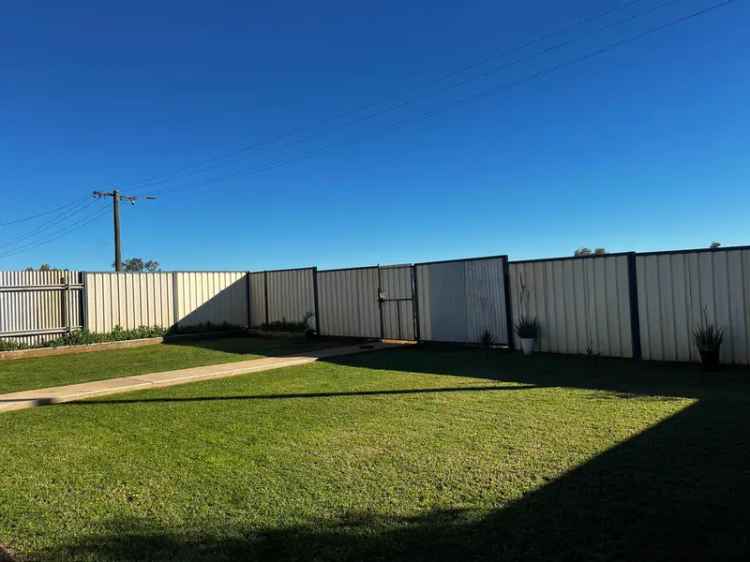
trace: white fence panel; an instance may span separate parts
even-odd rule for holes
[[[541,326],[538,344],[541,351],[547,352],[581,354],[589,351],[606,356],[633,357],[630,308],[630,290],[627,254],[618,255],[552,259],[515,262],[509,263],[513,321],[514,326],[522,313],[536,318]],[[522,283],[526,286],[528,299],[524,311],[521,301]]]
[[[506,257],[496,257],[429,263],[416,265],[420,336],[421,340],[444,342],[475,343],[479,341],[483,332],[488,329],[498,343],[507,343],[509,336],[507,326],[504,271]]]
[[[174,279],[176,302],[176,323],[181,326],[191,326],[207,323],[218,324],[227,323],[240,326],[247,326],[247,286],[244,272],[174,272]]]
[[[247,288],[244,272],[111,273],[105,272],[84,273],[87,327],[93,332],[102,333],[112,331],[116,325],[126,329],[133,329],[143,326],[160,326],[167,329],[175,325],[190,326],[205,323],[247,325]]]
[[[318,271],[319,313],[320,331],[322,335],[374,338],[380,337],[380,318],[378,296],[378,267],[322,271]]]
[[[636,255],[642,354],[644,359],[688,361],[699,361],[698,352],[693,342],[692,331],[700,325],[704,309],[709,320],[726,330],[721,352],[721,361],[729,363],[750,364],[750,249],[734,249],[656,253]]]
[[[69,328],[76,329],[82,325],[81,306],[80,274],[76,271],[58,270],[49,271],[0,271],[0,338],[27,345],[38,345],[59,337]],[[64,285],[73,285],[68,291],[63,290]],[[36,334],[22,335],[26,332],[45,332]]]
[[[291,322],[300,322],[308,312],[315,314],[314,276],[314,268],[271,271],[267,271],[268,293],[268,322],[286,321]],[[310,327],[315,326],[310,320]]]
[[[143,326],[160,326],[167,329],[174,324],[174,299],[172,274],[168,273],[124,273],[88,272],[84,275],[87,328],[94,333],[104,333],[112,331],[116,325],[124,329],[133,329]]]

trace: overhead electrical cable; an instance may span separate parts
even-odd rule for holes
[[[81,202],[80,198],[64,205],[47,210],[39,213],[5,222],[0,222],[0,227],[3,227],[22,223],[34,220],[34,219],[56,213],[69,208]]]
[[[645,0],[632,0],[615,7],[580,19],[564,27],[539,36],[512,48],[503,50],[497,55],[486,57],[479,62],[472,63],[461,68],[442,75],[431,81],[439,82],[468,73],[493,61],[500,57],[504,57],[522,51],[549,39],[566,33],[578,27],[607,17],[615,13],[628,9]],[[234,157],[276,144],[308,132],[309,128],[299,128],[270,139],[244,146],[227,155],[206,160],[199,164],[184,168],[168,176],[160,178],[153,178],[127,186],[131,189],[139,187],[150,187],[162,184],[182,175],[194,173],[200,173],[212,169],[210,165],[219,161],[224,161]],[[395,105],[392,101],[371,103],[324,120],[318,123],[317,127],[326,128],[344,118],[376,108],[387,103],[391,103],[384,111],[391,111],[412,103],[414,101],[404,100],[403,96],[397,96]],[[467,79],[457,84],[450,84],[438,91],[454,88],[479,78],[485,77],[492,72],[486,72],[478,76]],[[634,19],[679,0],[668,0],[655,6],[648,12],[633,15],[630,19]],[[532,56],[546,53],[552,50],[566,46],[579,39],[572,39],[556,46],[552,49],[548,48],[538,53],[533,53]],[[516,64],[524,59],[513,60],[510,64],[501,66],[498,70]],[[615,26],[622,23],[628,19],[617,22]],[[369,114],[364,120],[371,118]]]
[[[100,217],[111,211],[109,205],[104,205],[104,207],[97,212],[56,231],[54,234],[47,238],[39,241],[34,241],[8,251],[0,253],[0,259],[1,259],[24,253],[30,250],[58,240],[70,233],[80,229],[90,224]]]
[[[402,120],[385,132],[387,134],[424,119],[428,119],[452,109],[457,105],[463,104],[496,94],[500,91],[508,90],[558,72],[563,69],[580,64],[627,44],[632,43],[643,38],[676,26],[734,3],[739,0],[724,0],[724,1],[670,20],[665,23],[653,26],[645,30],[608,44],[571,59],[533,73],[520,79],[500,84],[458,100],[451,106],[432,111],[422,113],[411,119]],[[253,175],[271,170],[315,156],[318,151],[303,153],[299,158],[277,161],[268,166],[250,170],[248,174]],[[245,173],[244,168],[228,175],[213,178],[203,182],[202,186],[194,189],[201,192],[208,185]],[[181,186],[177,185],[153,191],[151,193],[162,193]],[[324,149],[336,148],[336,144],[328,144]]]

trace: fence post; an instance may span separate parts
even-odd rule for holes
[[[267,270],[263,272],[264,274],[264,287],[265,309],[265,323],[267,327],[269,324],[269,308],[268,285],[268,272]]]
[[[510,274],[508,257],[504,255],[503,262],[504,293],[506,316],[506,326],[508,341],[508,347],[511,351],[515,349],[515,342],[513,326],[513,319],[511,293],[512,288]]]
[[[247,326],[249,330],[252,326],[252,322],[251,299],[251,274],[248,270],[245,275],[246,287],[246,302],[247,322]]]
[[[61,318],[64,329],[66,334],[70,334],[70,321],[68,311],[68,306],[69,284],[65,276],[60,278],[60,282],[62,286],[61,293]]]
[[[320,327],[319,304],[318,279],[317,276],[318,273],[316,265],[313,269],[313,279],[314,301],[314,308],[315,318],[316,334],[320,337]]]
[[[379,263],[377,267],[378,275],[378,292],[377,296],[378,302],[379,314],[380,336],[381,340],[384,339],[385,333],[384,329],[383,306],[383,298],[382,275],[382,271]],[[400,324],[399,327],[400,330]]]
[[[179,294],[177,278],[177,272],[171,272],[172,282],[173,309],[173,327],[178,329],[179,323]]]
[[[640,328],[639,307],[638,296],[636,255],[634,251],[627,255],[628,265],[629,299],[632,347],[633,359],[640,360],[642,357],[642,352]]]
[[[419,299],[418,286],[418,279],[417,268],[416,264],[411,266],[412,271],[413,285],[413,305],[415,320],[415,338],[418,344],[421,336],[420,331]]]
[[[87,329],[88,324],[87,299],[86,276],[86,272],[78,272],[78,283],[82,286],[78,289],[79,299],[79,314],[81,331]]]

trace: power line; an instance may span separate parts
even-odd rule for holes
[[[40,217],[52,214],[69,208],[79,203],[81,199],[76,199],[76,200],[56,208],[51,209],[32,215],[10,221],[0,223],[0,227],[8,226],[21,223],[30,221]]]
[[[93,205],[94,201],[90,200],[82,204],[62,212],[51,220],[43,223],[33,230],[26,233],[18,237],[14,238],[2,243],[2,245],[8,245],[12,246],[16,244],[45,233],[52,227],[63,222],[68,220],[72,217],[79,214]]]
[[[580,56],[534,73],[516,81],[507,82],[456,101],[455,104],[463,104],[495,94],[499,91],[514,88],[518,86],[558,72],[563,69],[577,65],[622,46],[683,23],[732,4],[738,0],[727,0],[671,20],[620,40],[611,43]],[[395,124],[395,128],[386,131],[387,134],[425,118],[431,118],[453,108],[448,107],[442,109],[423,113],[414,118],[401,121]],[[288,163],[306,159],[316,155],[315,151],[302,154],[301,158],[277,161],[268,166],[251,170],[249,174],[261,173],[281,167]],[[204,190],[208,184],[235,176],[243,172],[243,170],[239,170],[226,176],[213,178],[195,190],[199,191]],[[162,193],[180,186],[178,185],[173,187],[156,190],[155,193]],[[333,148],[336,144],[330,144],[322,148]]]
[[[566,33],[582,25],[605,18],[617,12],[622,11],[642,2],[644,0],[631,0],[631,1],[587,17],[582,18],[566,26],[525,42],[513,48],[501,51],[499,55],[486,57],[479,62],[467,65],[455,71],[449,72],[438,77],[434,82],[441,82],[447,79],[464,74],[489,63],[500,56],[504,57],[524,50],[553,37]],[[239,150],[223,157],[209,159],[200,164],[188,167],[163,178],[156,178],[131,185],[130,188],[146,186],[151,187],[169,182],[174,178],[191,172],[200,173],[211,170],[210,165],[215,162],[230,159],[233,155],[237,156],[263,148],[297,136],[307,131],[307,129],[296,129],[268,140],[240,147]],[[318,127],[325,127],[346,117],[384,105],[382,102],[362,106],[352,111],[345,112],[318,123]],[[414,102],[399,97],[400,102],[384,109],[388,111],[392,110]],[[477,77],[456,84],[448,85],[449,89],[465,84]],[[678,0],[669,0],[658,5],[657,9]],[[554,48],[560,48],[576,41],[570,40]],[[517,60],[501,67],[501,69],[521,61]],[[646,14],[636,14],[632,19],[639,17]],[[547,53],[551,49],[544,49],[541,54]],[[366,115],[365,120],[371,117]],[[490,74],[486,73],[480,77]]]
[[[26,244],[11,251],[5,252],[0,254],[1,259],[27,252],[29,250],[54,242],[68,234],[93,222],[98,218],[102,216],[110,210],[105,207],[96,213],[55,232],[55,235],[43,240]]]

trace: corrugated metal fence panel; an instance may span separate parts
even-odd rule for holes
[[[528,289],[528,309],[526,313],[537,318],[540,325],[539,346],[541,350],[547,352],[580,354],[589,351],[606,356],[632,357],[628,265],[628,255],[617,255],[513,263],[509,263],[513,319],[514,326],[522,312],[521,301],[521,279]]]
[[[504,290],[504,257],[421,264],[416,264],[420,329],[420,338],[429,341],[471,343],[478,342],[484,330],[490,330],[498,343],[508,343]]]
[[[418,301],[420,328],[420,338],[428,341],[467,342],[466,316],[465,262],[450,262],[416,266],[418,294]]]
[[[302,321],[306,313],[315,313],[314,282],[314,268],[292,270],[268,271],[268,316],[269,322],[283,321],[296,322]],[[311,322],[311,327],[315,325]]]
[[[27,290],[15,292],[0,292],[0,333],[46,330],[52,332],[47,334],[8,337],[0,336],[8,340],[27,345],[37,345],[59,337],[64,332],[65,322],[62,316],[62,290]],[[76,271],[50,270],[52,271],[0,271],[0,287],[40,286],[68,284],[75,285],[80,284],[80,274]],[[80,327],[82,321],[80,314],[80,290],[72,288],[67,291],[66,308],[69,323],[72,328]]]
[[[333,336],[343,336],[375,338],[380,337],[380,321],[378,297],[378,267],[329,271],[318,271],[319,314],[320,330],[322,335]]]
[[[413,298],[413,268],[409,265],[404,266],[393,266],[380,268],[380,281],[385,300],[382,304],[383,328],[383,338],[391,339],[416,340]]]
[[[265,278],[265,272],[255,272],[250,274],[250,320],[252,327],[258,327],[266,322]]]
[[[188,326],[207,323],[218,324],[226,323],[243,326],[247,325],[247,290],[244,272],[174,272],[174,283],[176,299],[176,321],[179,325]]]
[[[644,359],[688,361],[697,361],[699,356],[692,339],[692,331],[700,325],[702,312],[705,308],[709,320],[726,330],[721,350],[721,361],[729,363],[750,364],[750,254],[750,250],[743,249],[637,255],[637,272],[642,353]]]
[[[489,259],[485,260],[473,260],[465,262],[466,272],[467,337],[469,342],[479,342],[484,330],[488,329],[498,343],[508,343],[508,335],[505,299],[504,259]]]
[[[124,329],[133,329],[143,326],[159,326],[169,329],[174,323],[174,306],[173,275],[169,273],[126,273],[88,272],[83,275],[85,287],[87,328],[94,333],[104,333],[112,331],[116,325]]]

